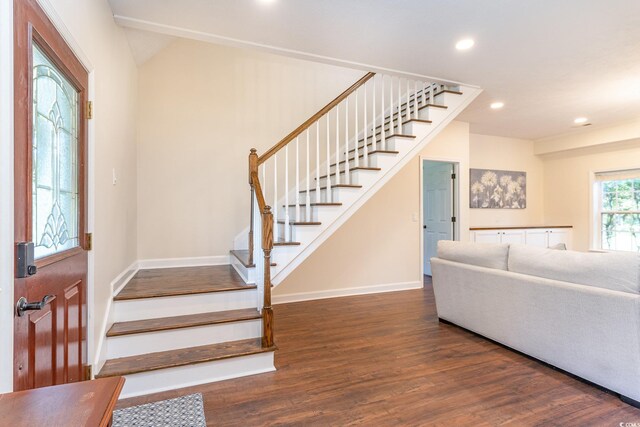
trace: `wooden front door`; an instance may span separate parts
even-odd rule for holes
[[[14,316],[14,391],[83,380],[86,355],[87,242],[86,237],[86,150],[87,132],[85,108],[87,100],[88,74],[39,6],[35,0],[14,0],[15,152],[15,211],[16,277],[14,284],[15,303],[41,303],[23,306],[26,310]],[[33,262],[23,262],[27,259],[32,255]]]

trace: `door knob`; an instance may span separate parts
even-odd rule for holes
[[[18,301],[16,305],[16,312],[18,317],[23,316],[25,311],[37,310],[41,310],[50,302],[55,298],[53,295],[45,295],[41,301],[37,302],[28,302],[25,297],[21,297]]]

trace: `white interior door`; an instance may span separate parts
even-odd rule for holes
[[[453,236],[453,182],[452,177],[454,164],[441,162],[423,161],[423,227],[424,261],[424,274],[431,275],[431,267],[430,258],[437,256],[437,241],[442,240],[452,240]]]

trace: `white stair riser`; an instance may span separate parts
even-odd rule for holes
[[[230,255],[231,264],[236,271],[241,277],[245,283],[250,284],[255,284],[255,268],[248,268],[243,265],[234,255]]]
[[[117,358],[178,349],[244,339],[261,337],[261,319],[209,325],[161,331],[150,332],[119,336],[107,337],[107,354],[109,359]]]
[[[306,214],[306,207],[307,206],[303,205],[300,207],[301,217],[308,221],[315,222],[325,222],[335,217],[339,210],[340,206],[310,206],[310,218]],[[295,218],[295,207],[291,207],[289,210],[290,218]],[[284,208],[282,208],[279,213],[278,219],[282,219],[284,216]]]
[[[351,184],[365,185],[371,182],[376,179],[375,175],[381,171],[375,170],[350,170],[350,180]],[[336,174],[330,176],[331,185],[334,186],[337,182]],[[320,181],[320,186],[325,186],[327,181],[327,177],[323,177]],[[345,172],[340,174],[341,183],[346,180],[346,176]]]
[[[435,104],[440,105],[444,105],[449,106],[458,104],[460,100],[460,95],[444,92],[435,97]]]
[[[345,197],[354,192],[356,192],[361,188],[359,188],[332,187],[330,192],[332,196],[329,196],[329,190],[325,188],[320,190],[320,194],[316,191],[312,191],[310,197],[310,203],[333,201],[334,202],[343,202]],[[304,200],[305,193],[301,193],[301,201]],[[290,212],[290,221],[293,221],[294,216],[292,217]],[[295,213],[295,207],[294,210]]]
[[[316,235],[321,226],[322,225],[300,225],[298,226],[294,225],[290,226],[291,230],[290,235],[292,240],[297,242],[301,242],[306,241]],[[282,240],[284,237],[284,227],[280,227],[279,231],[279,236]]]
[[[413,121],[406,123],[403,127],[405,133],[413,135],[416,134],[421,134],[429,131],[427,130],[431,125],[427,123]],[[406,146],[399,146],[399,150],[408,146],[411,144],[406,144]]]
[[[439,108],[437,107],[427,107],[419,110],[419,119],[430,120],[434,123],[438,122],[445,118],[447,114],[448,109]]]
[[[175,316],[199,313],[221,311],[256,307],[257,299],[257,293],[256,289],[224,292],[217,292],[176,296],[114,301],[113,305],[115,322],[119,322]]]
[[[273,351],[263,353],[183,366],[138,373],[125,376],[126,380],[120,398],[126,398],[197,385],[268,372],[275,371]]]

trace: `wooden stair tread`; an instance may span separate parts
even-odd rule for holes
[[[143,320],[114,323],[107,333],[107,337],[120,336],[140,333],[160,331],[215,324],[218,324],[257,319],[261,318],[260,312],[253,308],[243,309],[215,312],[201,313],[177,316]]]
[[[307,226],[320,225],[323,223],[319,222],[313,222],[295,221],[291,221],[290,220],[289,225],[302,226]],[[285,220],[278,220],[277,223],[280,224],[285,224]],[[304,204],[300,204],[300,206],[307,206]]]
[[[391,150],[376,150],[368,153],[368,155],[379,154],[399,154],[399,151]],[[349,161],[355,160],[355,156],[349,158]],[[334,163],[329,166],[331,167],[335,167],[337,163]],[[361,158],[364,157],[364,154],[361,154],[357,157]],[[345,160],[343,160],[338,163],[341,164],[345,163]]]
[[[231,265],[223,265],[219,266],[184,267],[174,268],[150,269],[140,270],[114,298],[115,301],[158,297],[185,295],[206,293],[255,289],[256,285],[247,285]]]
[[[96,378],[126,375],[157,370],[161,369],[195,364],[273,351],[277,349],[275,345],[271,347],[262,347],[261,338],[253,338],[244,340],[220,343],[139,355],[107,360]]]
[[[403,134],[393,134],[391,135],[386,137],[386,139],[389,139],[394,137],[398,137],[410,139],[414,139],[417,137],[413,135]],[[364,149],[364,144],[358,146],[358,150],[360,151]],[[374,142],[373,141],[369,143],[367,143],[367,147],[369,147],[373,146]],[[377,145],[382,143],[382,141],[376,139],[375,143]],[[349,153],[355,152],[355,148],[350,150],[349,149]],[[364,138],[358,141],[363,143]],[[367,137],[368,140],[372,137]],[[416,119],[412,119],[413,122]],[[379,150],[373,150],[376,151],[381,151]]]
[[[312,207],[317,206],[340,206],[343,204],[340,202],[313,202],[315,203],[310,203],[311,208]],[[298,205],[294,204],[291,204],[287,207],[295,207]],[[282,206],[285,208],[288,206],[284,205]],[[305,205],[299,205],[302,206],[307,206]]]
[[[332,185],[331,188],[362,188],[362,185],[352,184],[335,184],[337,185]],[[322,186],[324,187],[320,187],[320,190],[324,190],[327,189],[327,186]],[[313,192],[317,190],[314,188],[309,190],[309,192]],[[307,190],[301,190],[300,193],[306,193]]]
[[[372,167],[357,167],[353,168],[350,168],[349,172],[353,171],[360,170],[377,171],[380,171],[381,169],[382,168]],[[327,177],[326,173],[325,175],[318,177],[321,179],[327,178]],[[346,173],[346,171],[341,169],[340,174],[342,174]],[[330,176],[334,176],[337,174],[334,172],[330,174]],[[319,178],[315,178],[316,180]]]
[[[230,253],[236,257],[243,265],[246,268],[253,268],[255,267],[255,263],[249,263],[249,251],[245,249],[246,250],[230,250]],[[275,266],[278,264],[274,263],[271,263],[271,266]]]
[[[273,243],[274,246],[297,246],[301,244],[300,242],[289,241],[279,240],[275,240]]]
[[[429,104],[425,104],[417,108],[419,110],[430,107],[435,108],[446,109],[449,107],[443,105],[433,104],[427,103]]]

